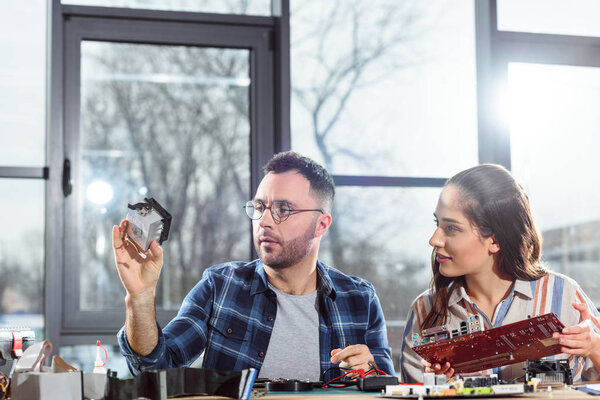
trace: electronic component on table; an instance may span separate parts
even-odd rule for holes
[[[457,399],[482,397],[485,398],[514,396],[526,393],[532,393],[537,391],[538,378],[534,378],[526,383],[508,383],[499,379],[497,374],[492,374],[488,375],[481,373],[473,373],[456,375],[449,381],[446,380],[446,376],[442,374],[436,375],[433,373],[425,373],[423,383],[409,384],[387,385],[384,391],[377,397],[386,398],[396,398],[400,399],[411,398],[436,398]]]
[[[480,330],[437,342],[429,342],[431,338],[423,344],[414,345],[413,349],[419,356],[431,363],[439,363],[450,362],[456,373],[467,372],[474,372],[533,359],[537,359],[561,353],[561,347],[556,339],[552,339],[553,332],[560,332],[564,326],[553,312],[488,330]],[[468,321],[467,329],[477,329],[477,321]],[[479,327],[483,326],[479,318]]]
[[[274,379],[266,382],[266,387],[265,385],[267,391],[287,391],[292,392],[309,391],[313,390],[313,383],[307,380],[289,379]]]
[[[386,375],[371,375],[373,376],[359,377],[357,380],[357,386],[359,390],[369,392],[378,392],[385,389],[387,385],[398,385],[398,379],[396,376]]]
[[[131,379],[118,379],[116,371],[108,370],[104,399],[109,400],[136,399],[140,398],[157,399],[162,399],[186,396],[186,398],[196,398],[200,396],[214,396],[245,400],[249,399],[258,370],[251,368],[238,371],[223,371],[185,367],[143,371]]]
[[[322,382],[297,379],[273,378],[257,378],[254,382],[254,389],[264,389],[267,391],[304,391],[311,390],[314,388],[322,388]]]
[[[127,240],[135,246],[138,253],[143,256],[143,252],[148,250],[153,240],[155,240],[160,244],[167,240],[170,228],[172,216],[153,198],[144,198],[145,202],[136,203],[135,205],[128,204],[128,211],[126,219],[129,223],[127,230]]]
[[[424,373],[424,382],[421,384],[409,384],[387,385],[379,398],[395,398],[399,399],[412,398],[448,398],[452,399],[475,398],[480,397],[487,398],[513,396],[536,391],[534,385],[522,383],[506,383],[499,379],[497,374],[486,375],[482,373],[459,375],[455,375],[451,381],[447,381],[445,375],[436,375],[433,373]]]
[[[424,344],[434,343],[464,335],[477,332],[482,331],[484,327],[482,317],[478,314],[469,316],[467,319],[460,322],[460,328],[449,331],[447,325],[443,325],[422,330],[422,338],[419,342],[419,335],[415,332],[412,337],[413,341],[413,346],[418,346]]]
[[[472,387],[464,386],[459,382],[455,382],[450,384],[429,386],[425,385],[387,385],[383,393],[378,397],[389,398],[455,398],[478,397],[501,397],[511,395],[516,395],[525,393],[525,386],[523,383],[509,384],[496,384],[488,386],[478,386]]]
[[[572,374],[568,359],[544,360],[527,360],[525,372],[526,382],[527,382],[537,377],[540,381],[540,385],[572,385],[573,381]]]

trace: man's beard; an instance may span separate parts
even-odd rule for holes
[[[274,269],[285,269],[298,263],[308,255],[313,250],[313,241],[318,219],[315,219],[310,227],[305,230],[303,234],[291,240],[281,243],[281,253],[276,256],[272,254],[273,252],[268,249],[262,249],[255,238],[255,247],[259,257],[264,264]]]

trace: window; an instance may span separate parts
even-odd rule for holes
[[[511,63],[509,67],[508,80],[510,112],[511,151],[513,171],[522,181],[531,200],[533,212],[544,239],[543,253],[545,262],[553,269],[562,272],[575,279],[596,304],[600,304],[600,288],[595,280],[588,278],[594,275],[600,258],[600,229],[598,229],[600,196],[595,184],[597,180],[596,173],[600,168],[600,163],[595,156],[584,156],[574,148],[595,149],[600,148],[600,139],[597,134],[600,128],[600,116],[595,105],[600,103],[600,69],[588,67]]]
[[[45,222],[45,192],[47,175],[45,145],[46,51],[46,2],[36,0],[26,5],[22,2],[9,0],[0,3],[0,15],[5,16],[19,15],[19,19],[3,17],[0,26],[2,61],[0,65],[0,194],[0,205],[3,227],[0,237],[0,273],[2,277],[0,285],[0,325],[5,326],[26,326],[34,329],[37,340],[44,339],[44,313],[45,300],[43,294],[45,250],[44,246]]]
[[[51,238],[50,245],[61,256],[52,259],[48,267],[53,276],[52,310],[63,318],[49,328],[53,342],[60,340],[63,350],[77,353],[83,364],[87,359],[77,345],[89,345],[99,338],[105,345],[116,344],[116,333],[124,321],[124,291],[115,269],[111,246],[111,229],[127,214],[127,206],[152,196],[173,215],[173,229],[164,245],[165,261],[157,293],[158,320],[163,326],[174,316],[184,297],[209,266],[234,259],[252,259],[250,223],[241,207],[251,196],[261,178],[260,167],[285,143],[286,129],[275,139],[275,126],[282,127],[282,118],[274,106],[275,84],[281,81],[281,69],[275,70],[276,62],[281,64],[279,46],[284,44],[274,26],[278,19],[247,16],[220,16],[192,13],[186,15],[164,11],[129,10],[118,18],[113,17],[114,10],[69,6],[60,8],[64,18],[64,60],[53,81],[61,84],[54,93],[64,92],[64,110],[56,109],[52,121],[60,121],[64,114],[64,131],[53,129],[51,144],[64,142],[64,150],[55,147],[51,168],[61,171],[67,187],[52,191],[51,200],[57,211],[50,216],[65,239]],[[64,275],[64,282],[54,277]]]
[[[437,186],[433,188],[358,186],[349,186],[339,185],[337,189],[334,205],[335,217],[322,247],[320,257],[328,263],[341,269],[346,273],[366,278],[373,283],[380,298],[387,321],[392,324],[396,321],[403,321],[406,317],[411,300],[428,287],[431,273],[431,246],[427,243],[434,229],[433,216],[440,190]]]
[[[58,354],[71,365],[81,371],[90,372],[94,370],[96,357],[96,342],[90,340],[89,345],[61,346]],[[119,345],[108,345],[101,343],[105,349],[107,358],[106,362],[105,369],[117,372],[119,379],[126,379],[131,377],[124,357],[120,353]],[[104,360],[105,355],[103,351],[101,354],[102,360]]]
[[[475,11],[473,2],[438,2],[434,3],[384,1],[371,2],[356,0],[326,5],[321,1],[291,1],[290,11],[292,102],[291,106],[292,148],[321,162],[335,177],[337,193],[333,208],[333,223],[322,244],[321,260],[345,272],[366,278],[374,284],[384,309],[394,356],[399,359],[403,324],[412,300],[428,286],[431,275],[431,248],[427,242],[434,229],[432,218],[441,186],[449,175],[478,163],[478,151],[475,49]]]
[[[498,29],[504,31],[512,31],[555,34],[586,36],[600,36],[600,28],[595,17],[600,13],[600,4],[595,0],[574,0],[567,2],[559,0],[498,0]]]
[[[597,137],[600,121],[595,105],[600,99],[600,62],[596,56],[600,38],[595,16],[598,14],[598,2],[581,0],[567,4],[555,1],[522,1],[498,0],[497,21],[492,21],[490,50],[494,57],[493,73],[488,78],[496,83],[493,96],[503,99],[498,114],[502,116],[500,122],[510,137],[510,145],[504,148],[515,176],[523,183],[530,199],[537,226],[543,237],[542,259],[549,268],[574,278],[596,305],[600,303],[599,286],[589,277],[593,275],[600,258],[600,231],[597,227],[600,216],[596,205],[600,199],[594,185],[597,180],[594,173],[599,167],[595,151],[599,144]]]
[[[240,205],[250,198],[250,123],[249,119],[250,63],[249,50],[161,45],[128,44],[84,40],[81,44],[81,112],[80,145],[81,157],[79,187],[81,195],[78,213],[81,217],[78,236],[79,259],[73,262],[80,266],[80,309],[85,310],[122,310],[125,292],[115,273],[111,240],[112,224],[118,224],[127,212],[127,204],[134,204],[152,196],[175,217],[169,239],[164,246],[166,260],[158,290],[157,309],[177,310],[183,298],[201,277],[204,268],[231,259],[250,259],[250,233],[247,226],[240,223]]]
[[[0,51],[3,56],[0,66],[0,128],[0,166],[43,166],[45,162],[45,114],[46,18],[46,1],[36,0],[30,3],[30,7],[24,7],[22,2],[12,0],[0,2],[0,16],[19,15],[19,18],[2,18],[0,25],[0,35],[4,38],[0,44]]]
[[[368,2],[354,0],[338,4],[331,3],[326,9],[320,1],[291,1],[291,24],[292,124],[292,148],[323,162],[334,175],[347,175],[425,177],[447,177],[448,172],[466,168],[477,162],[477,128],[476,111],[474,6],[471,2],[424,4],[412,2],[382,1]],[[457,157],[444,157],[454,153]]]
[[[44,308],[43,287],[44,277],[43,273],[44,259],[44,200],[45,182],[41,179],[29,179],[1,178],[0,183],[0,193],[4,193],[0,202],[3,216],[2,220],[4,229],[0,232],[0,270],[2,274],[2,279],[0,285],[0,325],[5,326],[26,326],[32,328],[35,332],[37,341],[44,338],[44,323],[43,312]]]

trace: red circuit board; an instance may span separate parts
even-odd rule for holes
[[[559,344],[552,336],[553,332],[560,332],[565,327],[553,312],[543,315],[494,328],[448,339],[433,343],[413,347],[414,351],[424,359],[431,363],[441,363],[449,361],[456,373],[474,372],[533,359],[537,359],[561,353]]]

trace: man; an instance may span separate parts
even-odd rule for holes
[[[254,199],[246,204],[246,212],[253,221],[253,239],[259,259],[248,263],[232,262],[210,267],[205,271],[201,280],[187,295],[177,316],[162,331],[156,322],[155,303],[155,289],[163,262],[161,248],[153,241],[147,259],[142,259],[125,240],[127,221],[113,228],[113,245],[118,273],[126,291],[126,321],[118,336],[122,354],[126,357],[131,372],[135,374],[142,370],[187,366],[204,352],[203,367],[220,370],[259,369],[259,377],[296,379],[325,380],[341,375],[339,368],[361,369],[368,370],[374,366],[390,374],[394,373],[382,310],[372,284],[360,278],[348,276],[316,259],[321,239],[332,223],[331,210],[335,190],[333,180],[325,169],[310,159],[293,152],[276,154],[264,168],[265,175],[258,188]]]

